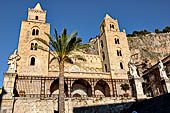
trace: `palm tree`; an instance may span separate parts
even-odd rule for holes
[[[67,35],[67,29],[64,29],[61,36],[58,36],[56,28],[55,31],[54,35],[55,39],[49,34],[45,33],[48,37],[49,38],[49,42],[48,42],[41,38],[37,38],[33,39],[41,43],[50,49],[48,50],[46,49],[41,46],[38,46],[38,50],[39,49],[43,51],[49,52],[53,57],[50,62],[54,61],[52,60],[57,60],[59,64],[59,104],[59,113],[63,113],[65,112],[64,99],[64,63],[66,62],[73,63],[72,59],[74,58],[75,59],[86,61],[86,60],[83,56],[79,55],[75,55],[74,52],[77,51],[81,51],[81,50],[89,47],[89,44],[82,44],[82,40],[81,38],[77,38],[77,32],[73,32],[71,35]]]

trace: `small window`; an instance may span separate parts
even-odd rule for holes
[[[122,56],[121,50],[117,50],[117,56]]]
[[[31,57],[31,60],[30,65],[33,66],[35,65],[35,58],[33,57]]]
[[[112,24],[110,24],[110,29],[114,29],[114,25]]]
[[[103,49],[103,41],[101,39],[101,46]]]
[[[123,64],[124,63],[120,62],[120,69],[123,69]]]
[[[37,50],[38,48],[38,44],[36,43],[31,43],[31,46],[30,50]]]
[[[31,43],[31,50],[35,49],[34,48],[34,43]]]
[[[119,41],[119,39],[115,38],[115,44],[120,44]]]
[[[38,20],[38,16],[36,16],[35,19]]]
[[[37,28],[36,33],[36,35],[39,35],[39,30]]]
[[[38,45],[39,44],[35,43],[35,50],[37,50]]]
[[[32,35],[35,35],[35,29],[32,30]]]
[[[107,64],[105,64],[105,70],[107,73]]]
[[[105,53],[103,51],[102,54],[103,60],[105,60]]]
[[[39,29],[33,29],[32,32],[33,37],[35,35],[39,35]]]

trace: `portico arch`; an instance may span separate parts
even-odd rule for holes
[[[59,95],[59,79],[54,80],[51,84],[50,89],[50,95],[56,95],[54,94]],[[68,96],[68,87],[66,83],[64,83],[64,86],[65,96]]]
[[[91,85],[88,83],[89,82],[83,79],[79,79],[75,81],[74,82],[72,85],[71,92],[71,96],[75,97],[79,97],[86,96],[91,97],[92,95],[92,90]]]
[[[110,95],[110,88],[106,81],[102,80],[99,80],[96,84],[94,88],[95,93],[96,97],[97,95],[102,96],[109,97]]]

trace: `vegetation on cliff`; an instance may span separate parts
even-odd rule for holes
[[[133,31],[133,33],[132,34],[128,34],[127,37],[131,37],[144,36],[148,34],[151,34],[151,32],[146,30],[141,30],[143,31]],[[155,29],[155,33],[166,33],[170,32],[170,26],[165,27],[161,32],[159,29]]]

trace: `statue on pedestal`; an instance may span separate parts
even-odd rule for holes
[[[16,73],[17,69],[17,61],[20,60],[20,56],[17,54],[17,50],[15,50],[14,53],[12,53],[8,59],[8,63],[9,67],[7,72],[10,73]]]
[[[160,77],[164,79],[169,79],[167,76],[164,65],[163,64],[161,60],[160,59],[158,66],[160,73]]]
[[[136,68],[134,61],[133,63],[132,57],[130,61],[128,64],[129,69],[130,73],[130,75],[134,78],[140,78],[138,75],[137,70],[137,66]]]

